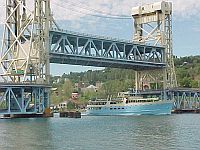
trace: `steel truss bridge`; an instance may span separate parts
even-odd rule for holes
[[[164,58],[164,47],[152,46],[137,44],[131,41],[128,41],[110,38],[78,33],[74,32],[55,29],[51,29],[49,33],[50,37],[50,63],[68,64],[89,66],[104,67],[124,68],[128,69],[141,70],[146,70],[161,69],[165,67],[166,65]]]
[[[0,56],[0,77],[4,82],[0,84],[0,114],[41,114],[48,110],[50,101],[49,99],[50,89],[49,83],[50,79],[50,63],[66,64],[105,67],[123,68],[136,70],[136,89],[141,89],[146,81],[155,83],[159,82],[165,89],[172,88],[166,91],[167,98],[175,100],[175,109],[182,109],[186,108],[195,109],[200,109],[199,101],[200,91],[190,89],[186,90],[180,89],[174,89],[177,85],[173,59],[171,26],[172,8],[172,3],[163,1],[159,3],[142,6],[134,8],[132,14],[134,21],[134,25],[135,31],[133,41],[129,41],[74,32],[64,30],[60,30],[51,13],[50,0],[33,0],[34,6],[34,11],[30,11],[27,6],[33,4],[28,4],[26,0],[6,0],[6,20],[4,26],[4,31]],[[163,93],[160,91],[151,91],[153,95]],[[159,11],[157,8],[159,4]]]
[[[168,94],[170,99],[173,99],[175,103],[174,104],[174,108],[178,110],[195,110],[200,109],[200,90],[198,89],[192,89],[180,88],[176,88],[178,89],[173,89],[169,90]]]

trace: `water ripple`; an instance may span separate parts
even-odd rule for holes
[[[62,149],[71,150],[142,150],[198,150],[200,146],[200,116],[195,114],[184,114],[182,115],[158,116],[109,116],[103,117],[85,116],[81,119],[58,118],[40,119],[22,119],[0,120],[0,149],[3,150],[12,149],[19,150],[23,149],[28,150],[45,150],[43,149],[52,150],[64,150]]]

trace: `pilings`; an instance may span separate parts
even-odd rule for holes
[[[175,109],[171,112],[175,114],[189,113],[200,113],[200,109]]]
[[[60,112],[60,117],[63,118],[81,118],[81,113],[77,111],[70,111],[68,112]]]

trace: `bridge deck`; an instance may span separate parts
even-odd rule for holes
[[[50,32],[50,62],[53,63],[67,64],[80,65],[92,66],[105,67],[111,67],[124,68],[138,70],[144,70],[160,69],[166,66],[164,59],[164,47],[158,47],[140,44],[129,41],[122,40],[105,37],[102,37],[68,31],[52,29]]]

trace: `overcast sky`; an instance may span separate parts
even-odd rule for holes
[[[131,16],[131,8],[137,6],[148,3],[158,2],[158,0],[51,0],[52,11],[54,15],[54,17],[62,28],[70,30],[89,33],[108,36],[115,37],[123,39],[131,39],[133,34],[133,20],[108,19],[91,16],[86,14],[93,14],[102,15],[100,12],[104,14],[121,15]],[[200,10],[200,0],[171,0],[173,3],[173,42],[174,54],[178,56],[200,55],[200,16],[199,18]],[[65,72],[85,70],[89,67],[80,67],[68,66],[66,67],[62,66],[59,72]],[[3,24],[4,20],[3,9],[5,5],[5,0],[0,0],[0,7],[2,12],[0,16],[0,23]],[[53,74],[58,73],[55,70],[55,65],[52,66]],[[28,4],[32,4],[33,0],[27,0]],[[67,69],[69,71],[63,71]]]

